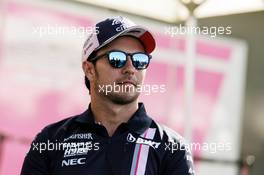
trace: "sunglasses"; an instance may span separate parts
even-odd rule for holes
[[[147,68],[149,64],[151,58],[153,58],[149,54],[142,52],[128,53],[123,51],[117,50],[112,50],[88,60],[92,62],[95,61],[104,56],[107,56],[109,63],[113,68],[120,68],[124,67],[127,61],[128,56],[130,56],[133,66],[138,70],[142,70]]]

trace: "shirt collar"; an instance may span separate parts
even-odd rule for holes
[[[127,127],[132,131],[137,133],[138,134],[143,134],[145,130],[149,128],[151,124],[152,120],[147,114],[143,103],[139,103],[138,105],[138,109],[137,110],[128,121],[126,124]],[[82,123],[93,125],[95,125],[95,123],[92,111],[91,110],[91,104],[90,104],[87,110],[81,114],[76,118],[76,121]]]

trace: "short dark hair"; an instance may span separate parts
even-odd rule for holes
[[[84,75],[85,79],[85,84],[88,90],[90,91],[90,84],[89,79],[85,76]],[[89,56],[87,59],[88,62],[89,60],[89,59],[93,58],[97,55],[97,51],[93,51]],[[95,66],[95,62],[96,61],[92,62]]]
[[[85,75],[85,84],[88,90],[90,91],[90,83],[87,77]]]

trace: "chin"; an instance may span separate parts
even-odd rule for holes
[[[113,94],[108,94],[107,98],[113,102],[113,103],[118,104],[124,105],[127,104],[134,102],[137,100],[140,94],[138,93],[112,93]]]

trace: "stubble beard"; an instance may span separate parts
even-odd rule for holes
[[[101,91],[100,92],[99,87],[103,85],[100,85],[96,80],[95,85],[95,91],[97,94],[99,96],[104,99],[108,100],[115,104],[122,105],[131,104],[129,103],[135,102],[138,98],[140,94],[140,93],[134,90],[135,91],[128,91],[130,90],[117,92],[111,91],[106,93],[105,91]],[[124,85],[120,85],[118,86],[122,86]],[[125,87],[124,89],[126,89]]]

